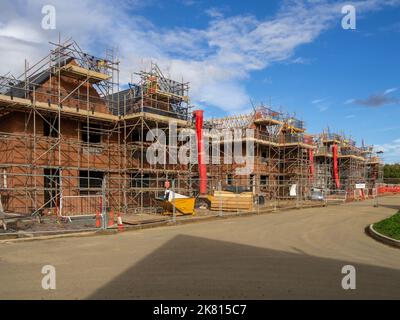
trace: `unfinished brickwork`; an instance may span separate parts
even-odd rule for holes
[[[377,182],[382,180],[382,162],[375,152],[372,146],[356,146],[355,141],[340,134],[325,132],[316,137],[315,169],[316,173],[315,185],[320,188],[325,188],[332,191],[339,190],[345,191],[348,200],[361,197],[373,196],[375,187]],[[335,177],[335,160],[334,151],[335,147],[337,151],[337,177]],[[356,186],[359,185],[360,189],[364,189],[365,194],[361,195]],[[365,184],[365,188],[361,187]]]
[[[267,201],[292,200],[308,200],[312,185],[310,174],[311,163],[310,158],[314,149],[312,136],[305,133],[304,123],[291,116],[280,113],[264,106],[260,106],[252,113],[240,116],[234,116],[218,119],[211,119],[205,123],[209,128],[239,130],[242,134],[242,150],[246,150],[246,144],[254,143],[254,161],[252,173],[237,174],[236,168],[245,168],[246,164],[224,164],[224,139],[219,140],[221,159],[219,164],[210,164],[208,169],[209,177],[212,181],[220,181],[223,188],[230,187],[240,187],[252,190],[255,195],[262,198],[263,203]],[[246,135],[246,129],[254,130],[252,136]],[[212,143],[213,136],[209,135],[210,143]]]
[[[126,90],[119,90],[118,77],[118,61],[111,55],[105,58],[97,58],[82,52],[74,41],[63,44],[57,44],[50,54],[39,63],[27,69],[19,79],[2,79],[0,102],[1,109],[0,162],[2,176],[1,199],[5,211],[24,214],[57,212],[63,204],[59,200],[64,198],[64,209],[68,208],[70,215],[78,214],[83,208],[90,206],[87,210],[96,210],[91,196],[106,194],[107,204],[101,204],[101,199],[94,202],[100,205],[106,205],[124,213],[143,211],[147,207],[154,207],[154,198],[163,193],[165,180],[176,179],[176,189],[190,191],[191,168],[187,165],[151,164],[146,160],[146,151],[151,142],[146,141],[146,133],[152,129],[163,129],[168,136],[169,123],[172,119],[179,128],[191,126],[187,93],[188,85],[164,78],[155,65],[149,72],[140,74],[140,82]]]
[[[198,169],[196,164],[175,162],[150,163],[146,155],[154,139],[148,139],[149,131],[155,129],[164,130],[167,147],[164,157],[170,159],[171,150],[177,150],[185,141],[179,141],[172,147],[170,141],[177,133],[170,133],[172,121],[179,132],[193,128],[188,84],[168,79],[154,63],[149,70],[136,73],[139,81],[122,90],[119,83],[119,63],[112,51],[107,51],[104,58],[95,57],[83,52],[74,41],[56,44],[47,56],[32,66],[27,66],[20,77],[1,77],[0,82],[0,182],[1,202],[5,211],[22,214],[59,214],[61,210],[70,215],[86,213],[91,214],[102,207],[113,208],[124,214],[157,210],[156,198],[163,194],[166,181],[174,181],[174,190],[189,196],[198,195]],[[247,143],[254,145],[254,163],[252,172],[237,173],[244,165],[236,162],[224,163],[225,145],[216,132],[206,132],[206,139],[212,147],[208,155],[211,160],[213,147],[218,149],[220,162],[207,164],[208,194],[230,187],[239,187],[251,190],[253,194],[264,201],[301,201],[310,199],[313,188],[345,190],[349,194],[354,194],[355,183],[367,183],[369,191],[381,177],[381,161],[372,148],[360,147],[340,136],[306,134],[304,123],[293,116],[261,106],[249,114],[206,120],[203,128],[211,130],[231,130],[236,143],[240,143],[245,157]],[[337,163],[339,184],[335,180],[332,147],[338,145]],[[253,130],[253,136],[247,136],[246,129]]]

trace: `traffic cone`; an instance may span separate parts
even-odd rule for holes
[[[100,213],[97,209],[96,214],[96,228],[100,228],[101,226]]]
[[[114,210],[115,209],[111,208],[109,216],[108,227],[112,227],[114,224]]]
[[[121,215],[119,211],[118,214],[117,221],[118,227],[118,231],[122,232],[123,230],[124,232],[124,224],[123,226]]]

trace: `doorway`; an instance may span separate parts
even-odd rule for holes
[[[60,194],[60,178],[59,171],[58,169],[50,168],[46,168],[48,169],[44,169],[44,207],[49,208],[54,208],[59,206]]]

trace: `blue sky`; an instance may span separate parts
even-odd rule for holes
[[[310,133],[318,133],[328,127],[334,132],[349,134],[361,144],[361,138],[385,152],[385,161],[400,163],[400,0],[332,1],[317,0],[255,1],[205,1],[199,0],[143,1],[131,0],[118,2],[79,0],[64,1],[19,0],[2,2],[0,13],[0,59],[5,62],[0,68],[0,73],[11,71],[16,74],[22,70],[24,57],[34,61],[46,53],[48,41],[56,41],[60,32],[62,37],[73,37],[87,50],[101,55],[105,46],[117,47],[121,61],[121,81],[130,82],[132,72],[147,66],[151,60],[157,62],[167,74],[191,82],[191,101],[197,107],[205,109],[209,117],[241,113],[251,110],[250,99],[255,104],[264,103],[291,113],[304,120]],[[46,4],[53,4],[57,13],[57,29],[50,31],[41,29],[41,7]],[[341,6],[352,3],[357,11],[356,30],[344,30],[341,26]]]

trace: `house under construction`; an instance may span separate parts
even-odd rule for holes
[[[55,44],[49,54],[33,66],[26,66],[24,73],[19,77],[2,77],[0,87],[1,129],[0,143],[1,149],[0,162],[2,177],[0,185],[2,205],[6,212],[26,214],[60,212],[67,216],[90,214],[98,210],[100,199],[108,199],[100,205],[112,207],[123,213],[142,211],[154,207],[154,199],[163,190],[165,179],[175,179],[177,189],[190,190],[190,168],[186,165],[152,164],[146,161],[146,151],[150,143],[145,138],[150,129],[163,129],[168,133],[169,123],[172,119],[178,128],[190,126],[188,91],[188,84],[174,81],[164,77],[156,65],[152,65],[151,70],[139,74],[140,81],[136,84],[130,84],[126,90],[119,90],[119,64],[112,51],[107,51],[105,58],[98,58],[83,52],[74,40],[61,44]]]
[[[221,159],[217,165],[213,164],[208,167],[209,178],[213,181],[221,181],[223,187],[230,186],[246,186],[252,190],[253,194],[260,196],[265,200],[282,200],[293,199],[293,195],[290,195],[290,186],[296,185],[296,199],[306,199],[312,185],[310,178],[310,165],[314,147],[312,136],[305,134],[304,123],[291,116],[274,111],[262,105],[249,114],[210,120],[206,122],[206,126],[213,129],[232,129],[232,136],[238,133],[243,136],[235,137],[236,144],[241,138],[243,156],[246,152],[246,144],[254,145],[254,162],[250,173],[242,173],[238,169],[243,169],[246,165],[232,161],[228,164],[223,162],[226,154],[225,139],[220,140],[220,149]],[[211,145],[219,142],[214,139],[215,135],[210,134],[209,137]],[[253,131],[250,136],[246,133],[249,128]]]
[[[382,180],[381,160],[375,152],[372,146],[363,146],[358,147],[353,139],[349,138],[342,134],[330,133],[328,129],[327,132],[317,135],[315,142],[316,147],[315,158],[315,168],[316,174],[315,181],[315,185],[321,188],[326,188],[332,190],[341,190],[345,192],[348,200],[373,195],[373,190],[376,184]],[[356,185],[362,186],[357,190]]]
[[[0,135],[0,181],[1,203],[5,212],[24,214],[61,214],[67,216],[91,214],[102,208],[113,208],[125,214],[158,210],[156,199],[164,193],[166,181],[174,181],[175,191],[190,196],[198,194],[199,166],[190,162],[168,161],[150,162],[146,156],[157,138],[150,131],[163,130],[165,140],[159,143],[168,146],[164,154],[154,153],[159,157],[170,160],[177,157],[177,150],[186,141],[170,142],[178,134],[194,127],[189,96],[189,84],[166,78],[156,64],[152,64],[150,70],[138,72],[139,81],[121,89],[119,82],[119,63],[113,51],[108,50],[104,57],[95,57],[84,52],[75,41],[54,44],[48,55],[32,66],[26,64],[24,72],[19,77],[5,76],[0,78],[0,120],[2,129]],[[353,191],[356,183],[369,183],[368,188],[373,188],[380,175],[380,161],[371,148],[357,148],[352,141],[326,134],[314,136],[306,133],[304,123],[295,117],[261,106],[249,114],[204,121],[206,139],[213,147],[209,150],[218,149],[220,162],[207,165],[208,193],[231,186],[245,187],[265,201],[307,201],[313,188]],[[236,144],[241,145],[244,156],[247,142],[254,143],[254,164],[250,173],[237,173],[244,164],[224,163],[225,145],[229,138],[219,139],[218,130],[231,130]],[[176,132],[170,132],[172,121],[176,126]],[[247,135],[245,129],[252,129],[253,135]]]

